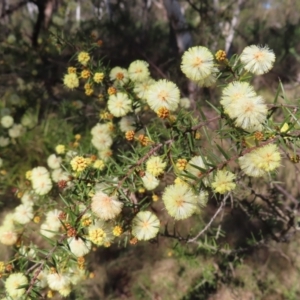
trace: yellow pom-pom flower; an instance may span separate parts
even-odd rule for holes
[[[123,231],[122,227],[120,226],[115,226],[113,229],[113,235],[117,237],[121,235]]]
[[[72,73],[76,73],[76,70],[78,70],[74,67],[68,67],[68,74]]]
[[[88,162],[84,157],[80,156],[75,156],[71,161],[70,163],[73,170],[77,172],[81,172],[86,169],[87,165],[88,167]]]
[[[97,72],[95,73],[93,78],[94,82],[99,83],[101,83],[103,81],[104,77],[104,73],[100,72]]]
[[[79,87],[79,80],[76,73],[72,73],[68,74],[65,74],[64,77],[63,81],[65,86],[71,89],[73,89]]]
[[[214,180],[211,185],[214,190],[216,193],[225,194],[225,193],[235,189],[236,185],[233,181],[235,179],[235,175],[232,173],[228,171],[224,170],[218,170],[215,176]]]
[[[85,79],[89,78],[91,74],[89,70],[83,70],[81,73],[81,78]]]
[[[85,66],[87,65],[87,64],[90,60],[90,56],[88,52],[85,52],[83,51],[79,53],[77,58],[78,62]]]
[[[239,158],[239,164],[244,173],[249,176],[256,177],[261,177],[265,175],[269,172],[274,170],[280,166],[281,156],[277,146],[274,144],[269,144],[259,148],[252,151]]]
[[[98,159],[94,162],[93,167],[93,168],[97,169],[101,171],[105,168],[105,164],[103,160]]]
[[[166,166],[166,162],[163,162],[161,158],[157,156],[151,156],[153,157],[149,158],[146,164],[146,171],[153,175],[154,176],[158,176],[164,173],[164,170]]]
[[[25,177],[27,180],[31,180],[32,176],[32,171],[30,170],[25,173]]]
[[[185,159],[178,159],[176,163],[176,167],[180,170],[182,170],[180,171],[184,170],[187,164],[187,160]]]
[[[55,149],[56,153],[59,154],[64,154],[65,152],[65,146],[60,144],[56,146]]]

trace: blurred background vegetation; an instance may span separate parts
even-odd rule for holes
[[[54,146],[64,140],[66,144],[71,143],[75,133],[80,133],[84,136],[100,118],[94,108],[98,97],[87,97],[83,90],[68,92],[62,85],[62,79],[71,58],[78,50],[84,50],[87,44],[95,46],[93,53],[106,65],[126,67],[134,60],[141,59],[148,61],[154,78],[168,78],[178,84],[182,94],[202,103],[205,112],[206,100],[217,104],[219,89],[199,89],[185,79],[179,68],[182,53],[191,45],[204,45],[214,53],[220,49],[225,49],[229,57],[235,53],[240,53],[245,46],[253,44],[268,45],[276,54],[276,66],[266,75],[255,78],[253,83],[268,102],[273,100],[280,79],[285,89],[285,98],[295,105],[300,103],[300,1],[296,0],[112,0],[22,0],[0,0],[0,110],[1,116],[10,112],[19,123],[24,114],[34,115],[37,123],[27,133],[8,147],[0,148],[0,155],[6,163],[5,170],[0,176],[0,201],[2,213],[8,208],[16,206],[15,187],[24,181],[24,173],[33,166],[45,163],[46,157],[53,152]],[[252,247],[253,235],[258,235],[265,229],[255,220],[247,219],[240,210],[236,209],[229,215],[223,243],[234,243],[241,246],[240,250],[227,255],[217,252],[209,253],[204,249],[192,247],[170,239],[161,239],[158,244],[144,243],[123,250],[116,246],[93,253],[88,264],[96,277],[87,280],[84,299],[206,299],[214,300],[246,299],[300,299],[300,261],[298,253],[300,240],[297,236],[280,243],[274,241]],[[290,188],[295,199],[299,199],[299,181],[297,176],[290,179]],[[204,219],[208,222],[213,214],[215,207],[208,206]],[[9,251],[1,248],[0,259],[8,259]]]

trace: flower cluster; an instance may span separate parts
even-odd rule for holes
[[[52,188],[52,183],[49,172],[45,167],[40,166],[31,170],[31,179],[32,187],[35,193],[39,195],[44,195],[48,193]]]
[[[97,123],[91,130],[92,139],[91,142],[94,147],[98,150],[98,154],[101,159],[105,161],[111,154],[111,147],[113,143],[112,133],[112,129],[108,123],[103,124]]]
[[[280,166],[281,156],[279,150],[277,146],[273,144],[269,144],[258,148],[244,155],[239,158],[239,163],[241,168],[246,175],[253,177],[261,177],[274,170]]]
[[[182,56],[181,71],[200,87],[210,87],[219,80],[223,80],[220,103],[221,109],[216,108],[219,129],[208,132],[210,121],[197,112],[198,102],[183,96],[177,86],[172,80],[151,78],[149,64],[142,60],[132,61],[127,69],[117,66],[110,69],[103,66],[102,60],[95,65],[92,50],[78,52],[76,66],[70,66],[63,78],[64,85],[73,90],[82,84],[86,96],[92,96],[88,105],[82,100],[76,100],[74,106],[93,112],[86,124],[93,124],[86,138],[82,132],[73,136],[72,142],[66,140],[55,147],[55,151],[46,157],[47,168],[39,165],[28,171],[16,194],[21,202],[14,210],[6,214],[0,227],[0,243],[10,246],[16,245],[17,257],[24,257],[33,263],[43,260],[44,264],[36,276],[35,288],[50,289],[65,297],[71,293],[73,287],[87,277],[83,258],[98,247],[109,247],[113,243],[135,244],[139,241],[153,240],[159,235],[166,235],[167,230],[160,231],[161,225],[172,219],[176,221],[184,220],[202,212],[209,199],[217,203],[229,196],[234,198],[238,185],[245,175],[252,177],[264,177],[280,167],[281,155],[275,139],[282,136],[286,139],[293,127],[286,119],[282,124],[274,126],[274,122],[268,117],[268,108],[263,99],[247,81],[250,72],[257,75],[264,74],[272,68],[275,60],[275,54],[266,47],[250,46],[245,48],[241,55],[230,60],[222,49],[214,56],[206,47],[196,46],[188,49]],[[28,112],[19,122],[17,117],[6,114],[1,118],[0,147],[13,143],[36,123],[32,113]],[[7,296],[13,299],[22,298],[30,281],[25,272],[14,272],[7,277],[4,284]],[[50,246],[43,250],[27,239],[27,226],[37,231]],[[0,168],[7,163],[1,152]],[[213,147],[220,139],[223,146]],[[52,253],[50,259],[45,253]]]
[[[252,87],[246,82],[240,82],[234,81],[227,86],[223,91],[220,103],[221,103],[224,109],[225,113],[227,113],[230,118],[235,120],[235,125],[249,131],[259,131],[263,129],[263,124],[265,123],[268,111],[266,106],[262,97],[257,95]]]
[[[25,112],[21,119],[21,124],[15,123],[14,117],[10,115],[6,115],[0,118],[0,134],[1,134],[1,127],[5,130],[2,132],[6,134],[5,135],[0,135],[0,143],[0,147],[4,147],[8,146],[11,140],[14,142],[13,140],[18,138],[24,135],[26,131],[26,127],[30,128],[35,124],[33,118],[34,120],[34,117],[29,115],[29,112]]]

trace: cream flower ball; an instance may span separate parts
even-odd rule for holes
[[[65,287],[59,290],[58,291],[58,292],[61,296],[66,297],[70,294],[72,290],[70,284],[69,286],[65,286]]]
[[[91,248],[91,242],[89,241],[85,241],[79,237],[72,237],[67,240],[70,250],[75,256],[80,257],[84,256],[85,255],[90,252]]]
[[[21,119],[21,122],[22,126],[26,127],[30,129],[32,129],[37,123],[37,117],[34,113],[34,112],[29,109],[24,113],[24,114]]]
[[[51,210],[46,213],[46,222],[52,226],[53,227],[59,228],[61,225],[61,223],[59,217],[62,212],[61,210],[55,209],[53,210]]]
[[[244,155],[238,159],[239,164],[243,172],[247,175],[253,177],[261,177],[265,175],[269,172],[274,170],[280,166],[281,156],[278,148],[275,144],[269,144],[262,147],[256,149]]]
[[[209,195],[209,193],[205,190],[200,190],[198,196],[197,194],[198,202],[198,207],[196,211],[195,212],[195,213],[199,213],[198,214],[202,212],[202,208],[206,206],[207,204],[208,199]]]
[[[110,130],[109,125],[108,123],[102,124],[98,123],[91,129],[91,133],[93,137],[94,136],[105,134],[110,134]]]
[[[38,196],[33,193],[35,192],[31,191],[25,191],[21,198],[21,200],[22,204],[27,205],[32,205],[30,206],[34,205],[34,203],[38,198]]]
[[[224,194],[227,192],[229,192],[235,189],[236,185],[234,181],[234,180],[236,177],[234,174],[228,171],[224,170],[218,170],[211,185],[213,189],[216,193]]]
[[[100,219],[98,219],[93,224],[88,227],[88,239],[93,243],[100,246],[102,245],[109,244],[116,238],[113,234],[113,225],[110,223]]]
[[[47,276],[47,280],[49,288],[53,290],[58,291],[67,288],[70,284],[70,277],[65,273],[54,273],[52,274],[48,274]]]
[[[120,130],[123,132],[131,131],[135,131],[136,127],[135,126],[135,119],[133,117],[129,116],[124,116],[126,117],[122,117],[119,123]]]
[[[142,100],[144,101],[148,100],[146,98],[147,92],[149,89],[151,85],[155,83],[155,80],[152,78],[147,78],[147,79],[141,82],[135,82],[134,85],[134,91],[137,97]]]
[[[51,238],[55,236],[57,231],[59,230],[59,226],[58,228],[55,224],[50,224],[46,222],[44,223],[42,223],[40,229],[40,233],[46,237],[49,238]]]
[[[142,211],[138,213],[137,214],[132,221],[132,234],[139,240],[149,240],[154,238],[158,234],[160,226],[160,222],[156,215],[149,211]]]
[[[190,79],[194,81],[198,81],[202,80],[207,77],[211,74],[214,68],[214,58],[212,53],[205,47],[200,46],[190,47],[187,51],[185,51],[182,57],[181,69],[184,74]]]
[[[49,168],[53,169],[57,169],[60,168],[61,163],[62,161],[61,157],[56,156],[56,154],[52,154],[48,157],[47,161],[47,165],[48,163]]]
[[[191,102],[189,98],[185,97],[180,99],[180,104],[179,102],[180,107],[181,107],[185,109],[189,109],[191,106]]]
[[[135,82],[136,81],[140,82],[146,80],[150,75],[149,69],[148,68],[149,64],[145,61],[141,60],[135,60],[137,61],[133,61],[129,66],[128,70],[129,78],[133,81]]]
[[[192,158],[191,158],[186,167],[186,171],[191,174],[198,178],[201,178],[202,181],[205,186],[209,186],[210,184],[210,182],[211,174],[206,176],[202,176],[205,171],[206,169],[207,171],[207,166],[206,166],[202,157],[200,156],[196,156]],[[192,181],[191,179],[187,178],[188,181]]]
[[[8,115],[7,116],[3,116],[1,119],[1,125],[5,128],[9,128],[14,124],[14,120],[12,116]]]
[[[131,110],[132,112],[132,108],[131,106],[132,102],[129,98],[126,93],[120,92],[118,92],[118,93],[114,95],[110,95],[107,105],[108,105],[108,109],[113,116],[117,117],[121,117],[127,115]]]
[[[78,54],[77,58],[78,62],[79,62],[83,65],[86,66],[90,60],[90,56],[88,52],[82,51]]]
[[[13,227],[9,226],[1,226],[0,229],[0,243],[10,246],[15,244],[16,243],[18,239],[18,235]]]
[[[231,106],[234,105],[238,102],[242,101],[245,99],[252,99],[256,97],[257,95],[252,86],[250,86],[248,82],[244,82],[234,81],[227,85],[222,91],[221,101],[220,102],[228,113],[231,113],[229,107],[233,107]]]
[[[98,152],[99,157],[105,162],[106,161],[111,157],[113,153],[111,149],[112,148],[107,147],[107,148],[100,149]]]
[[[34,190],[35,193],[39,195],[45,195],[49,193],[52,188],[52,182],[50,178],[51,177],[44,176],[37,178],[33,180],[32,178],[32,186]]]
[[[81,282],[86,279],[86,271],[77,267],[70,268],[68,272],[70,275],[70,279],[72,284],[75,285]]]
[[[10,139],[3,136],[0,136],[0,147],[5,147],[10,143]]]
[[[5,227],[10,228],[14,228],[15,224],[14,215],[14,213],[10,212],[11,213],[6,213],[4,218],[3,221],[2,225]]]
[[[165,169],[167,164],[158,156],[152,156],[147,160],[146,165],[146,171],[150,174],[154,176],[158,176],[164,173],[164,169]]]
[[[257,96],[252,86],[245,82],[232,82],[223,90],[221,99],[220,103],[223,105],[225,113],[227,113],[230,118],[234,120],[236,126],[252,132],[254,131],[258,131],[263,129],[263,124],[266,120],[268,111],[267,107],[264,102],[263,97]]]
[[[244,68],[248,71],[254,74],[259,75],[266,73],[272,68],[275,61],[275,56],[274,52],[267,47],[268,46],[262,47],[254,45],[250,45],[252,46],[247,46],[243,51],[240,57],[241,62],[244,64]]]
[[[112,68],[109,75],[110,79],[111,80],[118,84],[122,86],[128,82],[129,80],[129,76],[128,72],[125,68],[117,67],[119,66]]]
[[[109,147],[113,144],[113,140],[110,134],[106,133],[101,133],[103,134],[98,134],[93,136],[91,142],[94,147],[99,151],[104,149],[111,148]]]
[[[22,288],[19,287],[21,286],[28,285],[28,280],[26,276],[22,273],[14,273],[9,275],[5,282],[5,288],[8,295],[13,299],[18,299],[21,297],[25,294],[26,290],[24,287]]]
[[[242,128],[251,132],[255,131],[259,131],[263,130],[263,123],[266,121],[268,112],[267,106],[266,106],[262,97],[258,96],[251,99],[245,99],[242,101],[237,102],[233,107],[229,107],[228,111],[235,120],[234,122],[236,126]]]
[[[206,77],[195,82],[201,87],[209,87],[214,86],[217,80],[218,70],[218,69],[214,67],[212,70],[212,73]]]
[[[45,167],[39,166],[32,169],[31,177],[33,181],[34,180],[41,177],[49,177],[49,173],[47,169]]]
[[[142,178],[142,181],[145,188],[150,191],[150,190],[154,190],[159,184],[160,182],[155,176],[148,172],[145,172],[145,174]]]
[[[47,281],[47,277],[48,273],[46,270],[43,270],[38,274],[37,279],[38,279],[37,283],[36,283],[38,287],[43,288],[44,288],[48,285]]]
[[[31,205],[21,204],[15,208],[14,216],[14,220],[20,224],[26,224],[30,222],[33,218],[34,216],[33,210],[33,206]]]
[[[8,131],[9,136],[12,138],[17,138],[22,135],[25,131],[25,127],[24,127],[20,124],[13,124],[13,125]]]
[[[107,220],[112,219],[119,215],[122,209],[123,205],[123,203],[118,200],[116,196],[110,196],[103,192],[99,191],[92,197],[91,208],[92,212],[100,218],[104,220]]]
[[[54,169],[51,174],[51,177],[54,182],[58,182],[62,180],[66,181],[70,181],[69,174],[61,168],[56,168],[58,169]]]
[[[156,112],[159,108],[164,107],[170,111],[175,111],[177,108],[179,104],[180,100],[180,93],[178,88],[176,84],[170,81],[163,79],[161,79],[150,86],[146,94],[146,99],[148,104],[152,110]]]
[[[190,187],[184,184],[179,184],[175,185],[171,185],[166,188],[163,194],[162,199],[168,212],[170,216],[174,217],[174,219],[179,220],[188,218],[198,210],[198,196],[194,193]]]

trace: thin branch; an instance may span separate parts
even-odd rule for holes
[[[202,127],[209,124],[210,123],[217,120],[221,119],[221,116],[218,116],[214,117],[210,119],[200,123],[192,127],[191,130],[194,131],[201,128]]]
[[[32,290],[35,283],[38,279],[39,278],[37,278],[41,271],[42,271],[43,267],[47,261],[51,258],[54,252],[57,248],[59,244],[63,242],[63,241],[66,237],[66,235],[63,235],[58,242],[57,245],[54,246],[46,256],[39,264],[40,264],[34,275],[31,280],[28,288],[26,292],[27,297],[31,291]],[[36,266],[37,268],[37,265]]]
[[[187,242],[190,243],[194,242],[204,233],[209,229],[211,225],[218,215],[222,210],[226,203],[226,200],[229,198],[230,194],[229,192],[223,199],[218,209],[215,213],[211,219],[207,224],[195,237],[188,240]]]
[[[293,202],[297,205],[299,204],[299,202],[294,196],[289,193],[281,186],[277,184],[274,184],[273,182],[273,186],[284,195]]]
[[[267,104],[266,103],[267,107],[274,108],[279,108],[284,107],[288,108],[299,109],[299,105],[295,105],[283,104]]]

